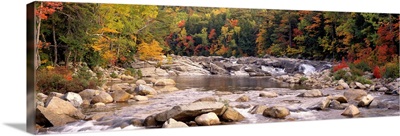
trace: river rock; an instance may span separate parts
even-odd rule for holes
[[[37,93],[36,98],[38,101],[44,102],[48,97],[48,96],[42,93]]]
[[[346,108],[347,107],[343,105],[342,106],[340,102],[336,100],[332,100],[330,103],[329,107],[333,109],[335,109],[342,110]]]
[[[134,77],[127,75],[121,75],[121,79],[124,80],[134,80]]]
[[[350,89],[346,91],[345,91],[343,95],[348,99],[346,100],[354,100],[358,101],[361,100],[362,95],[363,96],[366,96],[367,94],[368,93],[363,90],[359,89]]]
[[[361,97],[361,100],[358,104],[359,107],[366,107],[367,106],[373,101],[374,97],[368,94],[369,95]]]
[[[54,97],[63,98],[64,96],[64,94],[56,92],[50,92],[49,95],[49,97]]]
[[[121,86],[117,84],[115,84],[110,87],[110,91],[122,91],[123,90]]]
[[[249,113],[254,114],[263,114],[264,110],[268,108],[267,106],[263,105],[257,105],[253,107],[249,112]]]
[[[289,115],[290,115],[290,111],[285,107],[279,106],[272,106],[274,107],[270,107],[264,110],[263,115],[263,116],[267,117],[278,118],[284,118]]]
[[[164,86],[164,87],[158,90],[158,91],[163,92],[169,92],[178,91],[179,89],[177,87],[170,85],[166,86]]]
[[[278,96],[278,94],[274,92],[261,92],[259,95],[259,97],[262,97],[273,98]]]
[[[146,85],[146,81],[145,81],[141,79],[140,79],[136,81],[136,84],[137,86],[142,85]]]
[[[225,107],[223,103],[219,102],[195,102],[197,103],[192,103],[188,104],[175,106],[171,109],[160,113],[155,116],[155,119],[160,122],[165,122],[168,118],[173,118],[178,121],[189,121],[198,116],[205,113],[212,112],[216,113],[218,115],[222,115],[223,111],[225,111]]]
[[[359,109],[355,106],[354,105],[350,105],[347,107],[346,108],[341,115],[346,116],[353,117],[359,114],[360,114],[360,113]]]
[[[170,79],[158,79],[155,83],[156,86],[162,86],[171,85],[175,85],[176,84],[174,80]]]
[[[146,85],[139,85],[135,88],[135,92],[137,92],[137,94],[142,95],[154,95],[158,93],[151,87]]]
[[[331,101],[330,98],[327,97],[325,98],[319,103],[318,108],[321,110],[323,110],[329,107]]]
[[[84,100],[90,100],[95,96],[100,94],[100,91],[98,90],[90,89],[86,89],[80,92],[79,93],[79,94],[82,98]]]
[[[385,92],[389,90],[388,88],[382,86],[383,87],[381,87],[377,90],[380,92]]]
[[[240,105],[236,105],[233,107],[240,109],[246,109],[251,107],[251,105],[249,104],[238,104]]]
[[[368,106],[368,108],[379,108],[379,106],[378,106],[380,101],[378,100],[373,100]]]
[[[139,101],[147,101],[148,99],[148,97],[146,96],[136,95],[135,97],[134,95],[134,100]]]
[[[131,123],[133,126],[142,127],[143,125],[144,120],[142,119],[133,119],[132,118]]]
[[[365,89],[366,87],[362,84],[358,82],[355,82],[356,86],[356,89]]]
[[[344,90],[345,88],[341,85],[339,85],[334,88],[337,90]]]
[[[157,80],[158,79],[152,78],[144,78],[143,80],[148,84],[154,84]]]
[[[143,122],[143,126],[147,127],[148,128],[154,128],[159,126],[158,122],[157,122],[155,117],[153,116],[155,115],[151,115],[147,117],[146,117],[144,121]]]
[[[217,115],[213,112],[208,112],[210,113],[206,113],[199,116],[195,118],[195,122],[199,125],[205,126],[216,125],[217,125],[221,123]]]
[[[216,90],[215,95],[229,95],[234,94],[232,92],[222,91],[217,91]]]
[[[222,68],[217,65],[213,63],[210,63],[210,71],[212,74],[223,75],[228,75],[229,73],[226,69]]]
[[[69,92],[65,94],[64,98],[68,101],[75,107],[80,107],[80,106],[83,102],[83,101],[80,95],[76,93],[70,92]]]
[[[100,94],[93,97],[92,102],[92,103],[96,103],[100,102],[105,103],[109,103],[113,102],[113,97],[109,94],[106,92],[102,91],[101,93],[100,91]]]
[[[322,92],[320,90],[316,89],[311,89],[313,90],[308,90],[305,92],[299,95],[301,97],[321,97],[322,96]]]
[[[112,97],[115,102],[127,102],[130,98],[130,94],[122,90],[118,91],[116,91],[112,93],[111,94]]]
[[[248,102],[250,100],[249,96],[245,95],[240,96],[238,99],[234,100],[237,102]]]
[[[332,97],[331,96],[332,100],[335,100],[341,103],[347,103],[348,102],[346,97],[342,95],[336,95]]]
[[[171,118],[169,119],[163,124],[162,128],[178,128],[185,127],[189,127],[188,125],[183,122],[174,120],[175,119]]]
[[[63,100],[57,97],[50,97],[48,102],[45,106],[47,107],[39,106],[37,106],[36,113],[36,120],[35,118],[36,124],[43,126],[49,127],[52,126],[62,126],[68,123],[77,121],[85,118],[85,115],[82,114],[80,110],[76,109],[71,103]]]
[[[88,108],[90,106],[91,100],[89,100],[85,99],[85,101],[84,99],[81,105],[82,108]]]
[[[348,84],[342,79],[338,81],[338,84],[342,86],[343,86],[344,89],[349,89],[350,88]]]
[[[230,107],[228,107],[224,113],[222,115],[222,119],[226,121],[232,122],[233,121],[240,121],[244,119],[245,117],[237,111],[234,109]]]
[[[204,101],[213,102],[217,102],[217,99],[214,97],[203,97],[205,98],[201,98],[193,102],[206,102]]]
[[[99,102],[98,102],[94,104],[93,107],[94,108],[99,108],[107,106],[104,104],[106,103]]]

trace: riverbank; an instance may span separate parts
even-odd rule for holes
[[[398,81],[386,81],[382,79],[371,79],[372,83],[368,84],[356,82],[346,82],[342,80],[335,80],[330,69],[331,63],[281,58],[251,58],[191,57],[174,56],[173,62],[169,63],[167,59],[157,68],[157,63],[151,62],[138,62],[130,66],[142,72],[142,80],[126,74],[127,69],[119,68],[101,69],[108,83],[96,89],[86,89],[76,93],[69,92],[64,94],[54,93],[37,95],[38,114],[37,119],[37,129],[40,134],[49,133],[108,130],[120,129],[137,129],[157,127],[181,127],[205,125],[238,124],[329,119],[339,119],[353,117],[368,117],[395,116],[399,115]],[[275,115],[273,111],[278,111],[283,115]],[[186,75],[193,78],[184,78]],[[112,78],[111,73],[116,73]],[[209,115],[212,111],[214,115]],[[65,107],[60,109],[56,107]]]

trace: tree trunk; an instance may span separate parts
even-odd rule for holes
[[[291,23],[289,18],[289,47],[292,47],[292,28]]]
[[[34,64],[35,66],[35,70],[40,66],[41,62],[40,58],[38,45],[39,43],[40,30],[41,26],[41,18],[39,17],[37,17],[37,26],[36,31],[35,46],[35,53],[36,55]],[[43,3],[41,3],[41,6],[43,6]]]
[[[57,64],[57,59],[58,55],[57,52],[58,48],[57,50],[57,44],[55,32],[55,24],[54,23],[52,29],[53,31],[54,48],[54,61],[53,65],[56,66]]]
[[[65,63],[66,61],[65,66],[67,69],[69,64],[69,59],[71,55],[71,51],[68,50],[68,47],[66,52],[68,52],[65,54],[69,54],[65,57]]]

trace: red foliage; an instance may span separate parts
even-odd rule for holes
[[[348,67],[348,66],[345,60],[344,59],[343,57],[341,63],[333,67],[333,72],[335,72],[344,68]]]
[[[35,11],[35,15],[39,17],[41,19],[45,20],[47,19],[49,15],[53,14],[56,10],[62,10],[63,7],[61,6],[63,5],[62,2],[43,2],[43,4],[42,4],[38,7],[37,8]]]
[[[377,66],[375,66],[373,70],[373,76],[376,78],[381,78],[382,77],[380,72],[380,68]]]
[[[238,20],[234,19],[229,19],[231,20],[228,20],[231,26],[234,27],[238,25]]]
[[[215,38],[214,37],[216,34],[216,30],[214,29],[212,29],[209,34],[208,36],[208,40],[209,39]]]
[[[185,25],[185,20],[181,20],[178,24],[179,29],[180,28],[183,28]]]
[[[380,45],[382,46],[377,46],[376,49],[377,49],[377,53],[378,61],[383,63],[386,62],[387,62],[387,58],[389,54],[390,55],[389,53],[388,55],[388,46],[386,45]]]

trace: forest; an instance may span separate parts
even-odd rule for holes
[[[89,67],[121,65],[128,62],[133,62],[138,59],[143,60],[160,60],[162,55],[172,54],[186,56],[207,56],[240,57],[247,56],[262,57],[266,55],[315,60],[342,61],[367,64],[369,68],[378,67],[384,67],[389,64],[398,64],[399,45],[399,28],[400,16],[396,14],[337,12],[279,10],[257,9],[222,8],[139,5],[80,3],[42,2],[36,4],[36,30],[35,39],[38,51],[36,68],[49,66],[53,67],[78,62],[86,62]]]

